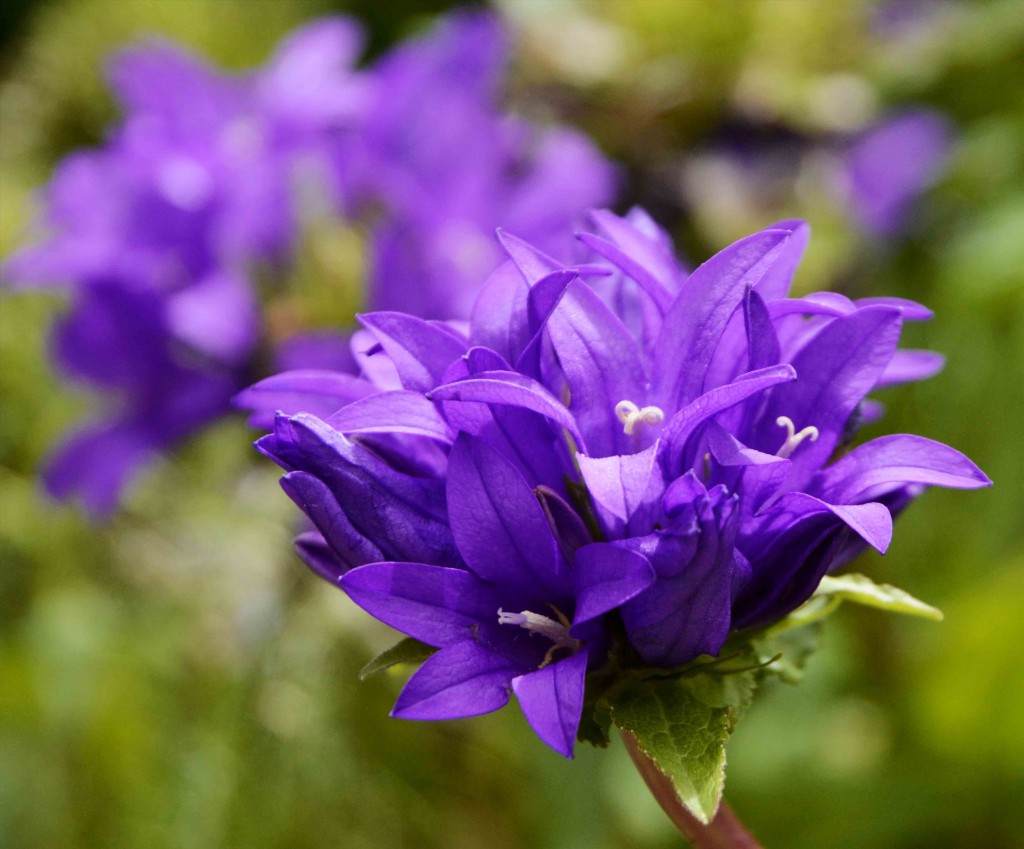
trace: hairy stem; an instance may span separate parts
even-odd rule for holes
[[[746,829],[728,805],[723,801],[711,824],[705,825],[690,814],[680,802],[670,779],[659,770],[651,759],[640,750],[632,733],[624,732],[623,737],[629,754],[648,787],[661,807],[681,833],[697,849],[763,849]]]

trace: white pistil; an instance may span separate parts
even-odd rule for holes
[[[818,429],[814,426],[808,426],[796,432],[794,422],[787,416],[779,416],[776,420],[777,425],[787,429],[787,438],[775,455],[781,458],[789,458],[795,449],[807,438],[812,442],[816,441],[819,435]]]
[[[656,406],[646,406],[639,409],[636,404],[628,400],[623,400],[618,403],[615,408],[616,417],[624,424],[624,434],[632,435],[637,424],[659,425],[663,422],[665,417],[662,409]]]
[[[581,641],[575,639],[570,636],[570,623],[563,613],[556,608],[552,608],[558,617],[557,621],[546,616],[528,611],[522,611],[518,613],[506,612],[499,608],[498,613],[498,623],[502,625],[514,625],[524,628],[532,634],[539,634],[552,641],[553,645],[547,652],[543,661],[539,668],[543,668],[552,662],[554,652],[559,649],[566,648],[573,652],[577,651],[581,645]]]

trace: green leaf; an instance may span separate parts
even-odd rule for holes
[[[638,746],[672,782],[681,803],[702,823],[709,823],[716,813],[724,788],[725,746],[742,710],[749,702],[757,677],[743,672],[721,677],[734,679],[728,686],[716,687],[707,680],[711,675],[671,678],[649,678],[615,695],[612,705],[613,717],[617,727],[634,735]]]
[[[877,584],[862,574],[847,574],[839,576],[827,576],[823,578],[814,598],[831,597],[893,612],[906,614],[939,621],[944,617],[940,610],[917,599],[899,588],[886,584]]]
[[[606,748],[610,742],[609,731],[612,719],[610,706],[607,700],[603,698],[595,702],[585,704],[577,734],[577,741],[586,742],[598,748]]]
[[[802,680],[806,663],[810,656],[816,651],[822,623],[816,621],[806,625],[799,617],[795,623],[790,621],[791,616],[781,622],[752,638],[751,643],[759,661],[764,664],[764,672],[776,674],[784,683],[795,684]]]
[[[358,675],[360,680],[364,680],[400,664],[420,664],[434,653],[437,649],[412,638],[406,638],[375,657],[361,669]]]
[[[757,662],[750,658],[751,666],[735,671],[727,669],[712,670],[686,679],[686,683],[692,695],[705,705],[712,708],[729,708],[737,720],[751,703],[762,671],[752,664]]]

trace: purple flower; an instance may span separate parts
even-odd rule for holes
[[[546,132],[502,114],[497,92],[506,41],[492,15],[458,15],[418,41],[400,47],[366,70],[352,70],[361,48],[360,31],[349,19],[316,21],[289,36],[261,70],[230,76],[171,45],[158,43],[127,50],[110,62],[110,79],[126,115],[103,148],[74,154],[62,163],[45,193],[44,240],[12,255],[2,273],[13,289],[64,285],[72,292],[67,320],[80,336],[102,340],[102,358],[85,346],[54,345],[59,370],[103,394],[100,420],[60,447],[46,477],[50,491],[64,499],[78,494],[93,515],[115,508],[123,486],[148,459],[230,410],[229,400],[269,360],[291,371],[351,368],[345,339],[296,331],[294,338],[268,340],[253,276],[258,269],[270,277],[294,259],[304,216],[330,214],[351,218],[370,232],[372,262],[369,301],[430,316],[467,314],[475,289],[501,259],[489,236],[499,221],[510,221],[551,249],[569,249],[568,224],[587,206],[609,200],[610,168],[584,138],[559,127]],[[344,401],[359,397],[356,377],[345,382]],[[132,343],[143,326],[151,336],[140,346]],[[273,396],[285,409],[288,390]]]
[[[654,576],[643,558],[613,544],[586,542],[581,528],[575,539],[558,527],[544,498],[539,499],[516,465],[480,438],[463,433],[451,445],[444,480],[403,475],[313,417],[300,414],[260,443],[261,449],[290,471],[281,484],[324,532],[331,554],[356,567],[347,572],[312,558],[324,576],[337,579],[353,600],[380,620],[439,649],[407,683],[392,715],[412,719],[441,719],[475,715],[501,708],[514,690],[533,729],[555,750],[570,757],[582,709],[587,662],[599,659],[607,640],[597,618],[649,585]]]
[[[824,575],[869,545],[885,552],[893,516],[929,485],[974,488],[990,483],[978,468],[954,449],[912,434],[881,437],[845,453],[873,389],[932,375],[942,364],[936,354],[896,349],[902,323],[931,317],[921,305],[891,297],[853,301],[828,291],[790,299],[789,285],[809,236],[806,224],[790,220],[739,241],[689,273],[675,260],[668,237],[640,210],[625,217],[595,211],[596,232],[579,234],[590,261],[566,267],[516,237],[501,236],[510,260],[490,277],[476,303],[467,329],[388,312],[362,316],[366,333],[353,347],[363,370],[360,398],[344,404],[346,391],[328,373],[277,376],[246,392],[244,404],[266,419],[277,391],[296,389],[339,403],[331,415],[280,415],[259,448],[289,471],[282,485],[317,527],[298,546],[309,564],[376,617],[442,650],[412,678],[395,711],[400,717],[443,718],[494,710],[515,690],[539,736],[564,754],[570,750],[583,674],[602,665],[608,639],[618,663],[672,667],[720,650],[730,631],[774,622],[808,599]],[[531,655],[512,659],[507,626],[517,624],[537,634]],[[551,678],[542,703],[522,683],[543,673]]]
[[[912,204],[939,176],[948,158],[951,145],[951,130],[948,120],[936,112],[920,110],[892,116],[870,128],[853,140],[845,154],[845,189],[853,212],[859,224],[871,233],[882,235],[895,235],[904,229]]]
[[[47,191],[43,223],[50,237],[15,254],[3,266],[4,277],[14,288],[65,285],[71,289],[71,312],[54,327],[53,357],[62,373],[104,394],[101,419],[70,437],[50,459],[44,478],[49,490],[60,499],[78,495],[94,516],[111,512],[131,475],[158,453],[228,411],[231,397],[244,383],[262,331],[257,299],[249,276],[254,264],[283,260],[292,249],[298,226],[293,184],[312,156],[324,159],[324,146],[354,122],[364,98],[348,69],[358,44],[358,31],[348,21],[330,20],[310,25],[287,41],[261,72],[243,77],[225,75],[171,45],[154,44],[125,51],[111,62],[109,76],[126,115],[104,148],[73,154],[59,168]]]
[[[219,416],[243,376],[231,368],[183,360],[174,345],[164,301],[154,292],[125,286],[122,281],[95,280],[79,293],[74,309],[53,327],[52,354],[59,369],[71,379],[95,388],[112,399],[104,417],[78,430],[52,454],[43,473],[48,490],[60,499],[78,494],[93,514],[105,514],[116,505],[120,492],[132,473],[165,447]]]

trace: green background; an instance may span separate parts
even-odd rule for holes
[[[521,34],[509,95],[529,115],[577,122],[626,167],[630,198],[644,201],[670,224],[686,255],[696,259],[785,214],[808,217],[815,237],[796,286],[913,297],[936,309],[935,322],[907,329],[907,344],[945,352],[947,370],[925,384],[886,392],[889,415],[867,435],[911,430],[950,443],[970,455],[997,483],[990,491],[927,493],[900,521],[888,556],[863,558],[856,568],[909,590],[947,612],[941,625],[846,607],[832,619],[801,687],[767,686],[730,744],[727,798],[767,846],[781,848],[1024,847],[1024,449],[1024,2],[932,3],[920,26],[899,36],[871,27],[878,3],[801,0],[606,0],[511,0],[499,6]],[[294,514],[241,422],[225,420],[143,476],[119,515],[99,529],[42,496],[32,476],[46,450],[89,401],[57,380],[47,365],[45,328],[62,306],[60,297],[6,293],[0,301],[0,845],[14,849],[45,847],[448,849],[671,847],[681,842],[645,791],[618,742],[605,752],[584,748],[567,763],[535,740],[515,707],[474,720],[420,725],[387,719],[401,676],[358,682],[356,672],[392,635],[302,568],[289,548]],[[332,8],[350,8],[367,22],[371,53],[424,26],[442,3],[225,0],[53,0],[19,7],[5,22],[0,97],[0,253],[24,240],[34,191],[68,150],[98,142],[117,115],[100,73],[108,51],[146,34],[163,32],[230,68],[256,66],[290,27]],[[908,237],[885,244],[858,234],[811,164],[770,196],[730,195],[699,177],[709,131],[737,117],[824,140],[854,120],[913,102],[939,107],[957,124],[957,141],[947,173],[919,205]],[[857,110],[836,109],[836,92],[855,95]],[[315,282],[332,271],[304,262]]]

